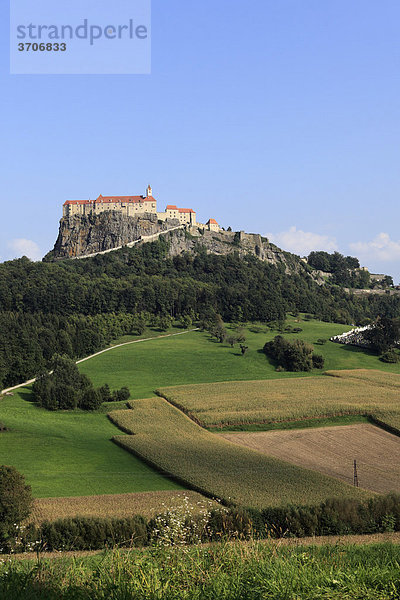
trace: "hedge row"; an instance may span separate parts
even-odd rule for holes
[[[354,499],[330,499],[317,506],[289,506],[259,510],[253,509],[244,510],[235,508],[210,511],[204,526],[204,517],[189,517],[185,515],[181,523],[182,530],[201,531],[200,538],[197,534],[197,541],[219,540],[224,537],[261,538],[297,537],[352,534],[365,534],[389,531],[400,531],[400,494],[390,494],[385,496],[378,496],[362,502]],[[158,535],[161,539],[166,535],[160,528],[160,522],[171,524],[171,519],[161,520],[157,518],[148,520],[140,516],[120,519],[78,517],[58,520],[51,523],[45,522],[40,526],[29,525],[19,537],[15,551],[44,550],[48,551],[93,550],[117,546],[145,546],[156,542]],[[12,546],[11,539],[8,544],[4,544],[3,552],[8,552]],[[193,538],[185,536],[186,543],[190,543]],[[172,519],[178,525],[180,520]],[[200,530],[198,524],[202,520]]]

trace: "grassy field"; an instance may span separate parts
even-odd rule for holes
[[[279,332],[266,330],[265,326],[250,325],[246,330],[246,344],[250,348],[244,358],[237,347],[233,348],[226,344],[221,344],[211,339],[207,333],[198,331],[175,337],[148,341],[119,348],[94,358],[80,365],[80,370],[85,373],[99,386],[107,382],[115,389],[127,384],[131,392],[133,398],[144,398],[153,395],[155,389],[168,386],[237,380],[288,379],[295,377],[321,376],[321,371],[314,371],[310,374],[278,373],[261,350],[267,340],[272,339]],[[374,354],[356,348],[328,342],[323,345],[315,345],[315,351],[325,356],[325,369],[377,369],[388,372],[400,373],[400,366],[382,363]],[[300,334],[283,334],[290,339],[299,338],[314,343],[320,338],[325,339],[351,329],[349,326],[314,321],[297,321],[291,317],[287,324],[304,329]]]
[[[118,444],[138,455],[165,472],[172,474],[193,487],[221,499],[246,506],[261,507],[291,503],[315,504],[329,497],[337,496],[359,497],[363,494],[360,490],[336,480],[245,448],[238,446],[202,429],[180,411],[161,398],[131,401],[131,409],[110,412],[110,418],[124,431],[136,435],[122,435],[115,438]]]
[[[328,371],[329,376],[241,382],[241,381],[163,388],[159,389],[162,395],[206,427],[225,427],[257,423],[269,423],[289,421],[298,421],[323,417],[350,414],[373,415],[395,427],[400,421],[400,406],[399,402],[400,384],[400,375],[372,370],[359,370],[351,371]]]
[[[27,476],[36,497],[78,496],[179,489],[177,485],[169,481],[109,442],[116,430],[104,415],[119,405],[104,405],[98,413],[52,413],[39,409],[30,402],[30,390],[24,388],[10,397],[0,398],[0,420],[10,430],[0,434],[0,463],[14,465]],[[243,357],[239,355],[238,349],[214,342],[207,333],[193,332],[181,336],[151,340],[118,348],[82,363],[79,369],[90,376],[96,385],[107,383],[114,389],[127,385],[131,391],[131,398],[151,397],[157,388],[176,385],[237,380],[276,380],[269,383],[279,383],[278,379],[288,383],[296,376],[295,387],[299,374],[275,372],[275,368],[260,351],[266,340],[272,338],[277,332],[265,332],[265,327],[251,325],[247,330],[248,353]],[[399,365],[386,365],[371,354],[329,342],[315,349],[325,355],[327,368],[343,369],[349,367],[377,368],[395,373],[399,371]],[[302,327],[301,338],[312,342],[344,331],[350,327],[313,321],[296,322],[292,317],[290,324]],[[313,382],[324,380],[319,371],[311,373]],[[161,332],[144,332],[144,337],[151,337]],[[136,339],[125,336],[120,342]],[[310,380],[309,374],[305,374],[304,382]]]
[[[181,489],[177,484],[163,477],[141,461],[110,442],[111,437],[119,432],[103,413],[63,412],[50,412],[39,408],[30,401],[30,390],[23,390],[0,400],[0,409],[1,419],[10,430],[0,434],[0,463],[13,465],[26,476],[27,481],[32,487],[35,497],[76,496]]]
[[[79,598],[83,600],[188,600],[346,600],[395,600],[400,597],[399,578],[400,546],[392,544],[366,545],[358,546],[340,543],[332,546],[308,546],[288,547],[271,543],[249,542],[215,544],[211,546],[123,552],[115,551],[87,558],[44,560],[39,563],[17,560],[0,565],[0,596],[9,600],[71,600]]]

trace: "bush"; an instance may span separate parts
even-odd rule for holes
[[[312,356],[312,360],[313,368],[320,369],[322,369],[324,366],[325,359],[324,358],[322,355],[319,355],[314,353]]]
[[[101,406],[102,402],[102,397],[99,391],[92,388],[87,388],[82,394],[79,403],[79,407],[83,410],[90,411],[97,410]]]
[[[117,390],[113,392],[111,399],[111,401],[118,402],[126,401],[129,400],[130,396],[130,391],[127,387],[123,387],[119,390]]]
[[[398,353],[393,349],[390,350],[388,350],[385,352],[380,356],[380,360],[386,363],[390,363],[394,364],[399,362],[400,359]]]
[[[0,540],[2,543],[16,534],[19,524],[29,516],[32,508],[33,502],[31,487],[25,483],[25,478],[14,467],[1,465],[0,468]]]
[[[296,506],[276,507],[259,510],[253,509],[248,512],[252,522],[254,534],[260,538],[267,537],[277,538],[287,536],[299,537],[321,535],[363,534],[400,530],[400,494],[390,494],[385,496],[378,496],[365,501],[354,499],[329,499],[317,506]]]
[[[322,356],[313,354],[313,346],[300,339],[290,341],[279,335],[272,340],[268,342],[264,345],[263,352],[270,358],[276,361],[281,368],[290,371],[310,371],[314,368],[322,368],[324,364],[324,360]]]
[[[29,527],[25,535],[25,547],[29,548],[33,539],[39,540],[43,550],[50,551],[85,550],[97,550],[105,547],[124,546],[144,546],[147,542],[147,522],[142,516],[135,516],[121,519],[109,518],[80,517],[60,519],[54,522],[45,522],[39,527]]]

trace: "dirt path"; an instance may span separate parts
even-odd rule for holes
[[[354,425],[283,431],[227,433],[217,434],[233,442],[312,470],[337,478],[353,484],[353,460],[357,461],[358,478],[360,487],[380,493],[386,493],[393,491],[400,493],[400,438],[385,431],[371,424],[356,424]]]
[[[157,336],[130,341],[115,345],[95,353],[80,360],[76,361],[76,364],[79,364],[104,353],[115,349],[120,347],[138,343],[143,342],[149,341],[162,338],[166,338],[186,334],[197,330],[200,328],[192,328],[194,329],[186,330],[181,332]],[[34,378],[25,382],[9,388],[2,390],[0,394],[5,394],[12,391],[17,389],[34,383],[36,379]]]

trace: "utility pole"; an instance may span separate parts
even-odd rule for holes
[[[358,478],[357,466],[357,462],[358,461],[354,460],[354,471],[353,482],[355,487],[359,487]]]

